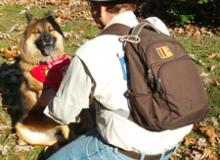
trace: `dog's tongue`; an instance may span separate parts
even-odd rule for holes
[[[53,46],[49,45],[47,46],[45,46],[44,48],[44,52],[47,56],[48,55],[53,51]]]

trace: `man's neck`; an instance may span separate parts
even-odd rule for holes
[[[128,21],[125,19],[128,17],[130,18],[128,19],[133,18],[136,20],[136,16],[134,15],[132,11],[126,11],[128,10],[121,12],[118,14],[112,17],[111,20],[106,24],[104,29],[111,25],[111,24],[116,23],[121,23],[123,21],[124,22]],[[127,24],[128,23],[124,24],[127,25]]]

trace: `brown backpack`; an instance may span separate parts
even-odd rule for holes
[[[191,58],[187,54],[184,48],[173,37],[162,34],[147,21],[143,21],[132,29],[126,26],[119,24],[113,24],[106,29],[100,34],[112,34],[121,35],[120,40],[124,41],[124,46],[127,64],[128,74],[128,89],[127,96],[131,105],[131,117],[135,122],[146,129],[159,131],[167,129],[173,129],[190,124],[198,122],[206,116],[208,111],[208,105],[207,100],[201,80],[197,70]]]

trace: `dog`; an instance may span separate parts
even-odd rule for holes
[[[64,54],[64,36],[60,27],[51,14],[47,14],[42,18],[35,18],[31,13],[26,13],[27,22],[27,26],[22,36],[20,43],[19,68],[21,72],[21,83],[19,89],[21,99],[20,106],[21,116],[15,125],[15,128],[19,144],[26,144],[47,146],[51,146],[58,142],[61,142],[67,140],[69,136],[70,130],[68,126],[59,124],[46,116],[43,112],[45,108],[56,92],[62,79],[63,74],[67,68],[70,61],[69,57]]]

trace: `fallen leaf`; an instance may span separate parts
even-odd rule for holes
[[[7,40],[11,40],[12,38],[10,34],[6,33],[4,33],[0,32],[0,39]]]
[[[0,151],[3,156],[7,154],[9,147],[8,145],[0,145]]]
[[[64,37],[67,39],[72,38],[75,34],[75,33],[71,31],[69,32],[64,32]]]
[[[208,139],[212,146],[216,146],[216,145],[218,142],[218,137],[216,129],[212,126],[202,126],[204,127],[200,127],[200,129],[201,133],[205,134],[209,139]]]
[[[69,5],[70,4],[70,0],[61,0],[61,4],[64,5]]]
[[[194,136],[189,134],[185,136],[184,139],[184,145],[189,146],[187,145],[194,144],[195,144],[197,140],[198,139]]]
[[[203,27],[202,26],[200,30],[202,34],[206,34],[208,32],[207,29],[208,28]]]
[[[0,131],[3,131],[7,129],[10,129],[10,127],[6,125],[0,124]]]
[[[4,58],[5,58],[9,61],[15,60],[13,59],[18,56],[20,54],[18,49],[15,45],[15,47],[3,48],[0,49],[0,52]]]
[[[215,65],[213,65],[209,67],[209,71],[212,72],[217,68]]]
[[[202,158],[202,153],[201,153],[197,151],[193,151],[190,158],[193,158],[193,160],[201,160]]]
[[[216,58],[220,58],[220,54],[218,53],[211,53],[213,54],[209,54],[208,57],[210,59]]]
[[[181,28],[176,28],[176,31],[181,35],[183,35],[185,33],[184,29],[180,27]]]
[[[218,127],[219,126],[219,122],[217,118],[215,117],[210,117],[210,121],[211,123],[214,127]]]
[[[21,24],[17,24],[13,25],[10,29],[9,32],[10,33],[14,31],[24,31],[25,27],[25,25]]]
[[[25,156],[23,152],[20,152],[17,156],[18,160],[25,160]]]
[[[201,33],[198,29],[197,31],[193,33],[191,38],[194,39],[199,39],[201,37]]]
[[[200,76],[202,81],[205,87],[206,88],[207,88],[211,85],[216,85],[216,77],[212,74],[209,72],[208,73],[204,71],[200,74]],[[210,67],[209,70],[215,70],[214,66],[212,67]]]
[[[14,148],[16,151],[16,152],[20,152],[23,151],[27,152],[33,149],[33,147],[29,145],[15,145]]]
[[[197,145],[197,148],[203,149],[202,150],[208,146],[208,144],[205,138],[199,138],[196,145]]]
[[[216,83],[217,86],[220,86],[220,80],[217,80]]]
[[[208,160],[219,160],[220,159],[220,155],[212,154],[210,156],[209,154]]]
[[[210,74],[206,72],[203,71],[200,75],[202,77],[208,77]]]
[[[212,155],[213,154],[213,150],[209,148],[205,148],[203,152],[203,155],[206,157],[208,157]]]

